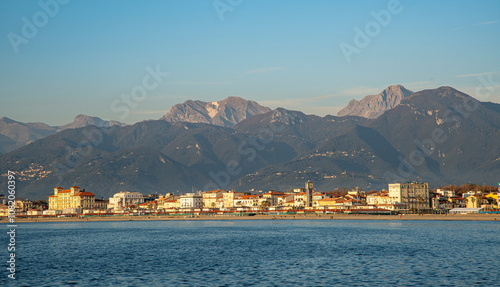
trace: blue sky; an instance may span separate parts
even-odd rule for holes
[[[71,1],[63,5],[51,0],[36,1],[0,1],[0,114],[22,122],[39,121],[54,125],[66,124],[80,113],[131,123],[147,119],[159,119],[173,105],[191,99],[210,101],[221,100],[229,96],[239,96],[275,108],[279,106],[318,115],[335,114],[353,98],[360,99],[365,95],[378,93],[391,84],[401,84],[414,91],[446,85],[454,87],[482,100],[500,102],[500,1],[298,1],[294,0],[120,1]],[[118,108],[125,105],[122,94],[145,92],[128,106],[126,114]],[[490,91],[487,97],[475,95],[476,86],[481,85],[481,77],[489,81]],[[356,27],[368,36],[369,44],[357,47],[355,41]],[[341,49],[342,42],[358,50],[348,60]],[[158,69],[167,76],[156,82],[150,77],[150,69]],[[373,12],[391,16],[383,25],[374,18]],[[50,16],[39,3],[49,3]],[[143,81],[146,76],[149,89],[145,90]],[[29,31],[28,25],[33,25],[38,31]]]

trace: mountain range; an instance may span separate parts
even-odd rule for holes
[[[40,122],[32,123],[23,123],[4,117],[0,118],[0,153],[7,153],[32,142],[67,129],[84,127],[89,125],[93,125],[99,127],[120,126],[124,126],[124,124],[116,121],[106,121],[99,118],[80,114],[76,116],[73,122],[62,126],[51,126]]]
[[[400,86],[392,86],[380,94],[387,104],[367,105],[358,111],[368,115],[385,107],[385,111],[375,119],[353,115],[320,117],[280,108],[272,110],[239,98],[218,102],[221,109],[208,114],[212,122],[204,122],[209,103],[190,101],[174,108],[162,119],[146,121],[127,126],[113,125],[98,127],[93,125],[77,128],[69,128],[30,143],[0,157],[0,174],[5,174],[8,169],[17,171],[19,176],[18,188],[24,197],[46,199],[53,187],[77,185],[105,198],[122,189],[148,193],[184,192],[217,188],[232,189],[239,191],[262,190],[286,190],[302,186],[304,181],[313,180],[318,190],[332,190],[338,187],[360,187],[364,189],[386,189],[388,183],[414,180],[428,182],[432,185],[460,184],[467,182],[492,184],[496,182],[500,167],[500,105],[481,102],[448,86],[413,93]],[[380,103],[380,97],[367,97]]]

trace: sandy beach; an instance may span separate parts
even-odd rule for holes
[[[419,215],[415,214],[407,215],[362,215],[348,214],[320,215],[309,214],[305,215],[266,215],[244,216],[209,216],[203,215],[191,217],[187,216],[169,216],[163,215],[157,216],[153,215],[147,216],[111,216],[95,217],[75,218],[71,217],[61,218],[16,218],[16,223],[31,222],[68,222],[103,221],[151,221],[160,220],[165,221],[176,220],[174,221],[183,220],[393,220],[397,221],[414,220],[432,220],[455,221],[500,221],[500,214],[455,214],[441,215],[429,214]],[[0,223],[7,223],[7,219],[2,219]]]

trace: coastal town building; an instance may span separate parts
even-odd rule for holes
[[[436,189],[436,193],[448,198],[455,197],[455,191],[453,191],[442,189]]]
[[[16,199],[15,202],[15,211],[17,215],[25,213],[29,210],[33,208],[33,202],[29,200],[21,199]]]
[[[180,208],[186,209],[201,208],[203,203],[203,198],[201,194],[189,193],[180,196]]]
[[[119,209],[127,207],[127,206],[138,205],[144,202],[144,195],[138,192],[122,191],[121,192],[114,194],[113,197],[109,198],[109,203],[107,208],[110,209]]]
[[[238,207],[245,207],[250,208],[259,206],[259,201],[260,195],[242,195],[235,198],[235,206]]]
[[[163,207],[168,210],[172,210],[175,209],[180,208],[180,197],[178,196],[171,196],[163,201]]]
[[[99,199],[95,199],[95,203],[93,208],[96,209],[103,210],[107,209],[109,204],[109,200]]]
[[[390,201],[396,203],[405,203],[411,211],[422,211],[430,208],[430,196],[428,187],[428,183],[421,183],[410,182],[406,183],[399,183],[389,184],[389,193]]]
[[[223,204],[224,208],[231,208],[235,207],[234,201],[236,197],[242,196],[245,193],[240,192],[230,191],[223,193]]]
[[[223,199],[223,194],[227,191],[221,190],[211,190],[213,191],[208,191],[203,193],[202,195],[203,201],[203,207],[206,208],[220,208],[224,206]]]
[[[279,197],[285,195],[284,193],[275,191],[270,191],[262,195],[262,204],[265,206],[263,207],[276,206],[278,205]]]
[[[73,186],[69,189],[65,190],[61,187],[54,188],[54,195],[49,196],[49,210],[60,210],[76,208],[85,209],[90,209],[94,207],[95,201],[95,196],[92,192],[87,192],[84,190],[80,190],[80,187],[76,186]]]
[[[386,204],[390,204],[392,200],[391,199],[388,191],[381,191],[379,192],[371,193],[366,195],[366,200],[367,204],[374,205]]]

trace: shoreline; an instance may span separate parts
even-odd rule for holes
[[[377,220],[402,221],[415,220],[420,221],[424,220],[437,221],[500,221],[500,214],[450,214],[446,215],[426,214],[422,215],[416,214],[402,215],[366,215],[344,214],[333,214],[329,215],[321,214],[319,215],[311,214],[305,215],[266,215],[244,216],[211,216],[203,215],[191,217],[187,216],[180,216],[176,217],[163,215],[159,216],[152,215],[148,216],[111,216],[95,217],[75,218],[71,217],[57,218],[16,218],[16,223],[32,223],[55,222],[89,222],[112,221],[168,221],[191,220]],[[0,223],[10,223],[5,219],[1,219]]]

